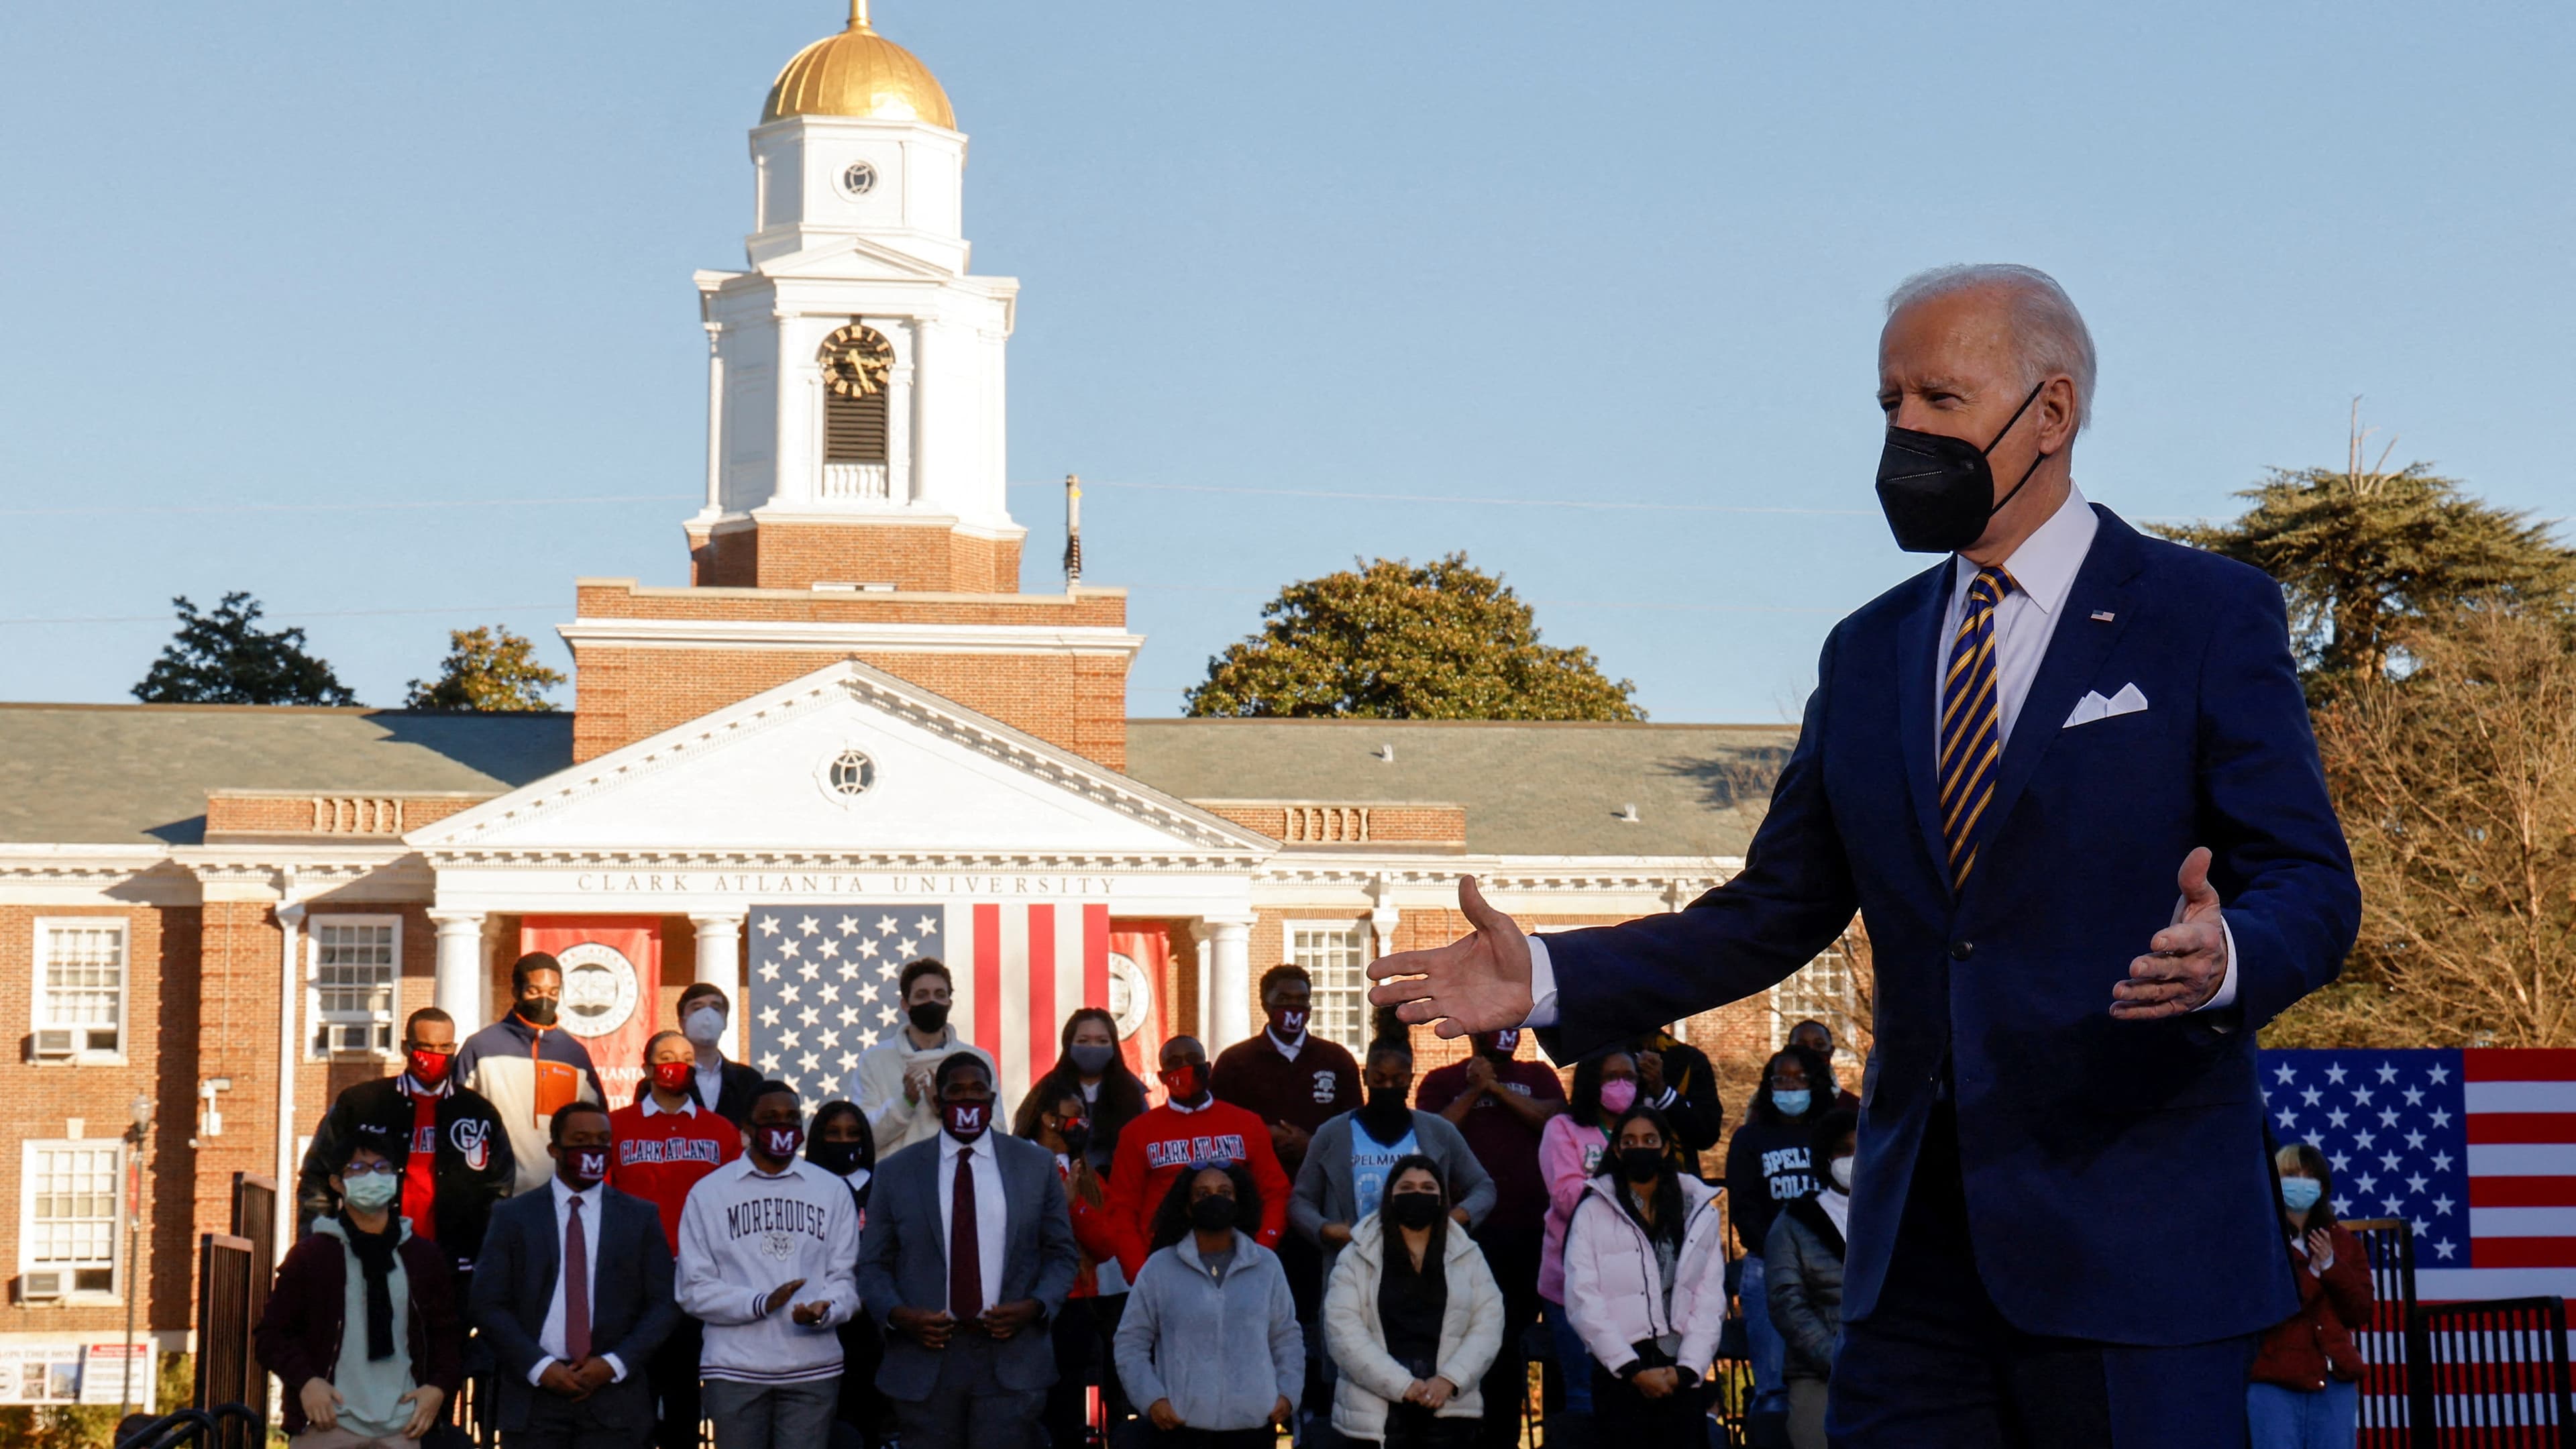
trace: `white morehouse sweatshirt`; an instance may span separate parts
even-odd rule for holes
[[[700,1178],[684,1204],[679,1230],[678,1301],[684,1311],[704,1324],[700,1370],[704,1377],[752,1383],[789,1383],[831,1378],[843,1370],[843,1356],[836,1329],[859,1311],[854,1269],[861,1234],[851,1192],[843,1180],[801,1159],[776,1176],[763,1175],[748,1154]],[[793,1322],[792,1306],[819,1300],[830,1303],[825,1322],[810,1327]],[[764,1300],[780,1284],[802,1278],[805,1282],[776,1313],[763,1313]]]

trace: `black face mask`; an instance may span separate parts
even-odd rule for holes
[[[1236,1202],[1231,1196],[1213,1194],[1193,1200],[1189,1206],[1188,1214],[1191,1225],[1196,1230],[1214,1232],[1233,1227],[1236,1221]]]
[[[1428,1227],[1441,1216],[1442,1206],[1438,1194],[1425,1192],[1390,1193],[1386,1199],[1386,1212],[1401,1227],[1416,1229]]]
[[[1631,1147],[1621,1149],[1619,1153],[1620,1170],[1629,1181],[1640,1184],[1653,1182],[1660,1176],[1666,1161],[1666,1154],[1660,1149]]]
[[[831,1142],[817,1139],[808,1143],[808,1160],[827,1171],[844,1177],[859,1166],[860,1144],[855,1142]]]
[[[1076,1120],[1063,1123],[1056,1130],[1064,1144],[1067,1157],[1081,1157],[1086,1151],[1090,1141],[1090,1128],[1087,1122]]]
[[[1355,1113],[1363,1127],[1380,1143],[1391,1143],[1400,1140],[1411,1125],[1411,1111],[1407,1103],[1408,1092],[1404,1089],[1373,1087],[1368,1090],[1365,1104]]]
[[[524,998],[517,1003],[515,1010],[522,1019],[532,1025],[540,1027],[552,1027],[557,1021],[558,1003],[555,999],[544,997]]]
[[[926,1034],[937,1033],[945,1026],[951,1008],[945,1003],[927,1001],[913,1004],[907,1008],[907,1017],[914,1028]]]
[[[2000,432],[1982,450],[1968,440],[1891,425],[1887,431],[1875,488],[1896,542],[1905,552],[1952,553],[1976,543],[1990,518],[2017,495],[2049,455],[2041,452],[2003,500],[1995,501],[1988,453],[2004,439],[2045,386],[2045,381],[2033,389]]]

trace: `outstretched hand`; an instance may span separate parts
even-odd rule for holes
[[[1522,1026],[1532,1010],[1531,957],[1527,939],[1510,918],[1486,902],[1473,876],[1464,876],[1459,883],[1460,908],[1473,929],[1472,934],[1443,947],[1385,955],[1369,967],[1372,1004],[1397,1007],[1399,1018],[1409,1024],[1437,1023],[1435,1035],[1446,1038]]]
[[[2228,965],[2226,936],[2221,921],[2221,899],[2207,879],[2213,853],[2199,846],[2187,855],[2177,876],[2181,894],[2171,924],[2150,939],[2150,952],[2131,961],[2129,979],[2114,985],[2110,1015],[2121,1020],[2149,1020],[2194,1012],[2214,997],[2224,982]]]

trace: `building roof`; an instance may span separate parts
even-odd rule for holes
[[[1741,856],[1762,813],[1773,776],[1796,735],[1792,726],[1315,720],[1139,719],[1128,721],[1128,775],[1189,802],[1279,801],[1338,805],[1447,804],[1465,807],[1470,852],[1514,855]],[[535,713],[475,714],[287,707],[0,704],[0,843],[201,844],[209,790],[372,795],[499,794],[571,765],[572,716]]]
[[[1346,804],[1445,803],[1465,806],[1470,852],[1525,855],[1742,856],[1767,804],[1771,782],[1797,735],[1795,726],[1342,720],[1138,719],[1128,722],[1128,774],[1193,802],[1253,800]],[[1637,808],[1634,823],[1621,818],[1630,803]]]
[[[71,844],[198,844],[203,840],[207,793],[219,789],[356,794],[500,793],[571,764],[572,718],[569,714],[457,714],[392,710],[237,706],[0,704],[0,841]]]

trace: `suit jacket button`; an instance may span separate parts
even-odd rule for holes
[[[1953,960],[1964,962],[1972,956],[1974,949],[1973,941],[1962,939],[1952,943],[1949,948],[1949,955]]]

